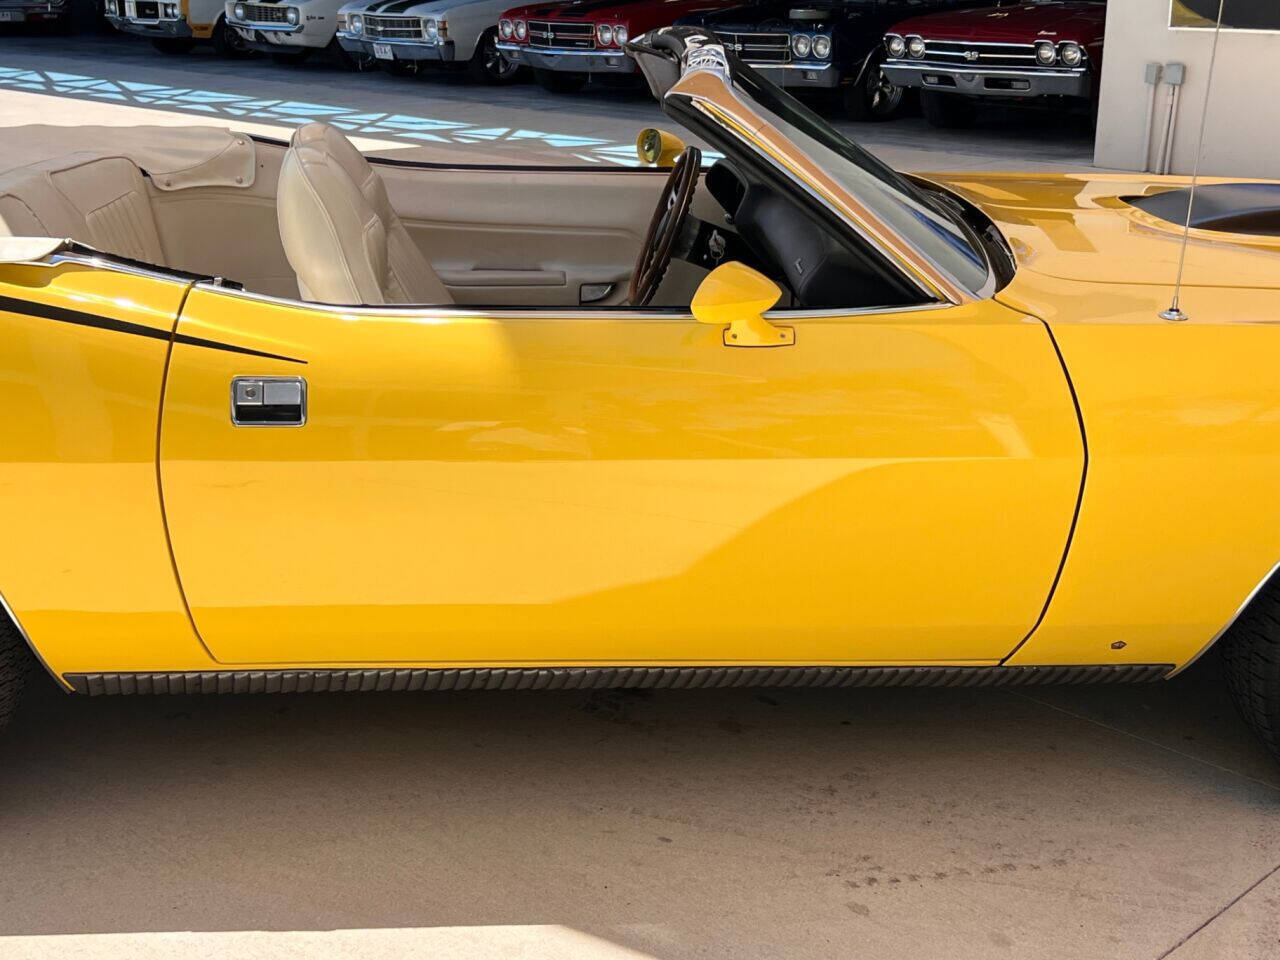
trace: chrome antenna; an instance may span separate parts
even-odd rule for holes
[[[1220,0],[1212,44],[1196,150],[1189,192],[1186,216],[1180,250],[1174,291],[1170,306],[1158,314],[1159,318],[1169,321],[1186,321],[1190,317],[1180,309],[1180,296],[1186,257],[1189,241],[1189,234],[1205,134],[1209,102],[1226,0]]]

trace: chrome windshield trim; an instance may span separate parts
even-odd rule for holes
[[[1271,579],[1280,569],[1280,562],[1277,562],[1252,589],[1217,633],[1187,661],[1173,670],[1169,675],[1170,678],[1176,676],[1193,665],[1210,649],[1217,644],[1236,622]]]
[[[738,91],[729,74],[710,67],[689,68],[663,98],[679,98],[746,147],[826,209],[832,211],[851,230],[883,255],[905,280],[925,299],[959,304],[988,298],[996,287],[995,272],[985,250],[978,250],[986,265],[988,277],[980,289],[970,291],[931,258],[864,206],[854,193],[834,181],[809,159],[798,153],[799,160],[769,141],[778,140],[795,150],[784,130],[779,130],[757,113],[751,101]],[[719,94],[726,93],[729,104]],[[820,190],[816,184],[827,181]]]

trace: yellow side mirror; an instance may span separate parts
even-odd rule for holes
[[[726,346],[741,347],[774,347],[795,344],[795,328],[773,325],[762,314],[777,303],[783,292],[777,284],[757,271],[735,260],[718,267],[705,277],[695,293],[691,306],[695,318],[702,323],[724,325],[723,341]]]
[[[654,128],[648,128],[641,131],[636,140],[636,155],[642,164],[664,167],[672,166],[676,157],[685,149],[685,144],[673,134]]]

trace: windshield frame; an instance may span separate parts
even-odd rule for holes
[[[986,250],[969,226],[907,179],[840,133],[803,105],[795,104],[853,151],[863,167],[874,174],[886,191],[896,191],[906,203],[922,206],[955,227],[987,269],[985,280],[978,288],[967,284],[881,217],[855,193],[806,154],[783,129],[766,119],[771,112],[734,81],[734,73],[755,73],[746,65],[732,60],[717,43],[697,48],[679,80],[663,96],[663,109],[678,122],[703,128],[693,131],[709,139],[746,147],[772,170],[794,184],[825,211],[836,214],[839,221],[885,258],[907,283],[929,300],[960,304],[989,298],[997,286],[997,275]],[[759,84],[771,83],[757,74],[752,78]]]

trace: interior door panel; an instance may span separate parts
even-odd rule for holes
[[[609,170],[595,174],[574,170],[537,169],[502,171],[447,170],[378,164],[390,198],[411,236],[442,278],[458,304],[578,306],[584,285],[611,284],[611,294],[592,303],[611,305],[622,303],[643,236],[666,178],[666,171]],[[700,271],[680,264],[657,303],[688,303]],[[724,214],[704,190],[695,203],[694,214],[721,223]],[[560,283],[546,282],[547,274],[564,278]]]

